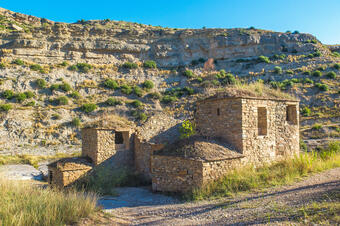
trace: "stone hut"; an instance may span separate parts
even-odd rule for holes
[[[164,149],[154,152],[151,158],[152,189],[155,191],[162,191],[175,192],[179,191],[184,192],[197,187],[201,187],[208,183],[217,179],[222,176],[228,171],[237,167],[241,164],[241,160],[244,156],[234,150],[227,144],[220,140],[213,140],[201,137],[195,137],[181,141],[175,144],[168,146]]]
[[[59,187],[63,187],[67,186],[71,184],[83,176],[89,171],[92,169],[92,164],[90,159],[86,158],[66,158],[52,163],[48,165],[48,183],[55,186]]]
[[[196,110],[194,118],[197,131],[197,136],[207,140],[199,142],[195,138],[191,138],[187,141],[190,145],[171,145],[165,149],[154,153],[151,159],[152,186],[155,191],[177,191],[181,192],[190,190],[196,187],[200,187],[213,180],[217,179],[229,171],[241,165],[248,164],[258,165],[291,156],[299,155],[299,102],[295,100],[263,97],[233,96],[226,96],[217,93],[216,95],[203,100],[197,101]],[[221,141],[218,143],[214,142],[217,140]]]

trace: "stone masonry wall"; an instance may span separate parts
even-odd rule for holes
[[[232,170],[238,168],[242,165],[241,159],[239,158],[237,159],[233,159],[217,161],[207,162],[203,162],[203,185],[205,185],[220,178]]]
[[[199,134],[203,136],[215,137],[219,137],[223,138],[232,145],[240,152],[242,151],[242,133],[241,128],[242,126],[241,99],[218,99],[214,100],[207,100],[197,103],[197,107],[195,117],[196,126]]]
[[[203,181],[202,176],[202,161],[196,161],[179,157],[166,156],[152,155],[151,160],[152,186],[153,191],[159,191],[180,192],[187,191],[192,189],[196,187],[200,187]]]
[[[80,178],[84,176],[87,172],[91,170],[91,167],[89,167],[87,168],[75,170],[70,170],[61,172],[61,173],[63,177],[63,186],[67,186],[70,185],[76,181]]]
[[[82,142],[82,156],[91,158],[94,164],[97,158],[98,143],[97,130],[92,128],[84,128],[81,130]]]
[[[289,103],[285,101],[264,100],[258,99],[242,99],[242,138],[243,148],[242,146],[243,154],[247,157],[242,160],[251,163],[258,164],[271,161],[276,160],[285,155],[289,156],[293,153],[298,154],[299,148],[299,143],[298,120],[296,125],[288,123],[286,119],[286,113]],[[298,106],[298,102],[293,102],[293,104]],[[262,124],[267,123],[266,126]]]

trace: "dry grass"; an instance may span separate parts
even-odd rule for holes
[[[27,164],[31,165],[36,168],[38,167],[38,163],[45,160],[50,160],[63,158],[70,157],[76,157],[80,155],[80,153],[66,154],[62,153],[58,153],[58,154],[51,156],[44,156],[24,155],[0,155],[0,165],[15,164]]]
[[[73,191],[61,191],[53,189],[44,189],[27,183],[2,180],[0,180],[0,225],[12,226],[41,225],[52,226],[59,225],[74,224],[82,218],[87,217],[99,210],[96,206],[97,197],[91,193],[86,194]]]
[[[288,184],[310,174],[319,172],[333,168],[340,167],[340,142],[335,142],[330,144],[328,148],[320,152],[304,153],[291,159],[287,159],[271,164],[256,168],[252,166],[245,167],[232,171],[219,180],[211,183],[201,189],[197,189],[185,195],[185,198],[191,200],[191,199],[196,200],[204,199],[212,197],[219,197],[228,196],[235,193],[254,190],[255,189],[261,189],[279,185]]]

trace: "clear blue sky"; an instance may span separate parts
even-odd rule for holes
[[[90,20],[91,19],[104,19],[121,20],[168,27],[187,28],[201,28],[204,26],[208,28],[227,28],[242,27],[246,28],[252,26],[259,28],[277,31],[297,30],[306,33],[310,33],[314,35],[325,44],[340,44],[340,0],[223,0],[173,0],[169,1],[161,0],[121,0],[119,1],[111,0],[9,0],[0,0],[0,7],[6,8],[10,10],[45,18],[55,21],[66,22],[74,22],[80,19]]]

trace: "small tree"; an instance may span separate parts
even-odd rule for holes
[[[188,120],[185,120],[181,125],[179,129],[180,134],[180,138],[182,139],[189,138],[189,137],[194,135],[196,131],[195,132],[196,127],[195,129],[195,124],[192,122]]]

